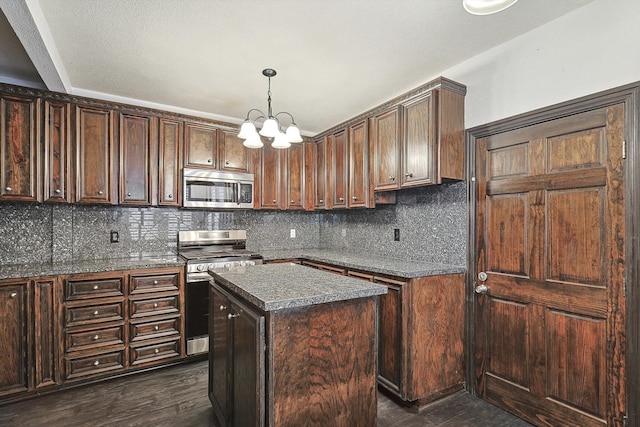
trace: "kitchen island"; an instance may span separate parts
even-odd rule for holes
[[[387,292],[386,287],[291,264],[271,264],[212,271],[211,291],[209,371],[209,396],[220,425],[251,426],[334,426],[375,425],[377,405],[376,390],[376,365],[377,353],[376,330],[377,296]]]

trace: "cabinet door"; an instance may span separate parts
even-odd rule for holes
[[[430,92],[428,95],[403,105],[403,168],[402,187],[409,187],[436,183],[436,172],[437,160],[435,118],[435,98],[438,92]]]
[[[60,351],[59,338],[61,334],[61,324],[57,310],[61,303],[60,298],[61,288],[56,278],[41,278],[34,281],[34,319],[35,329],[34,338],[35,360],[35,387],[40,388],[53,385],[60,384]]]
[[[151,206],[152,171],[155,171],[152,160],[155,156],[155,149],[157,145],[157,136],[155,118],[144,116],[120,113],[119,120],[120,138],[120,204],[125,205]]]
[[[281,176],[281,171],[283,160],[284,150],[273,148],[267,143],[263,148],[262,157],[261,174],[261,187],[262,191],[261,198],[261,208],[266,209],[278,209],[282,207],[281,202],[281,194],[283,194]]]
[[[231,386],[232,414],[230,425],[239,426],[265,426],[265,407],[266,403],[265,394],[265,318],[237,301],[231,300],[231,309],[230,318],[232,333],[232,382]]]
[[[373,154],[373,163],[374,189],[383,191],[400,189],[400,176],[401,172],[400,157],[401,150],[400,145],[400,109],[396,107],[373,117],[371,123],[371,134]]]
[[[370,194],[369,167],[369,151],[367,129],[367,121],[365,120],[349,127],[349,190],[349,207],[372,207],[369,202],[373,199]]]
[[[29,201],[40,201],[40,177],[38,141],[39,123],[38,117],[40,101],[36,99],[7,96],[1,96],[0,101],[0,200]]]
[[[328,208],[346,208],[348,205],[347,199],[348,195],[348,157],[347,134],[345,129],[331,136],[330,140],[331,158],[331,168],[329,176],[331,183],[331,197],[328,203]]]
[[[44,125],[43,129],[44,147],[44,202],[60,202],[69,203],[73,201],[72,170],[72,151],[71,104],[63,102],[44,101]]]
[[[290,148],[286,150],[286,170],[284,174],[287,179],[285,180],[286,192],[286,197],[285,201],[286,209],[304,209],[305,191],[305,145],[301,143],[297,144],[293,144]]]
[[[208,384],[209,396],[220,425],[225,426],[230,414],[229,401],[230,385],[229,381],[231,352],[230,343],[231,336],[230,321],[228,317],[230,313],[230,303],[228,298],[213,286],[209,286],[210,290],[209,333],[210,338],[209,345],[209,380]]]
[[[159,157],[158,204],[162,206],[180,206],[180,155],[182,146],[183,130],[183,125],[181,121],[165,119],[160,119],[159,134]]]
[[[0,396],[18,392],[25,391],[29,388],[28,375],[28,339],[27,317],[28,295],[28,283],[22,282],[0,286],[0,323],[0,341],[3,345],[0,360]]]
[[[216,169],[216,159],[218,135],[218,129],[207,125],[192,123],[185,123],[185,167],[208,168]]]
[[[116,149],[114,139],[114,112],[110,110],[93,108],[82,106],[77,106],[76,113],[76,154],[77,158],[76,173],[76,194],[78,203],[93,204],[116,204],[116,187],[114,169],[114,162]]]
[[[250,152],[243,144],[243,140],[237,137],[237,131],[222,131],[219,149],[219,155],[220,163],[219,168],[223,170],[250,173]]]
[[[379,297],[378,312],[378,381],[388,389],[404,399],[403,382],[403,371],[404,367],[403,352],[403,337],[404,333],[403,322],[403,290],[402,283],[376,277],[374,281],[379,284],[387,286],[388,293]]]
[[[323,139],[315,142],[313,152],[315,176],[314,185],[315,189],[314,194],[314,205],[315,209],[324,209],[326,206],[326,171],[327,173],[326,162],[327,158],[326,154],[327,140]]]

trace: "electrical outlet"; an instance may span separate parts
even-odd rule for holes
[[[394,241],[400,241],[400,230],[396,228],[395,230],[394,228]]]
[[[119,235],[118,231],[111,231],[110,234],[110,242],[113,243],[118,243],[119,241]]]
[[[296,229],[290,229],[290,238],[296,238]]]
[[[341,233],[342,237],[346,237],[346,228],[342,228]]]

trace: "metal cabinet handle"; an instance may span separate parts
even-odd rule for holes
[[[154,303],[153,306],[155,308],[159,307],[158,306],[158,303]]]
[[[408,177],[413,177],[413,173],[411,173],[407,172],[406,174],[405,172],[405,177],[410,178]]]
[[[320,198],[319,203],[324,203],[324,201],[325,200],[321,199]]]
[[[355,200],[353,201],[357,200],[357,197],[356,196],[352,196],[352,200]]]
[[[157,325],[155,325],[154,328],[155,331],[158,331],[159,330],[159,326]]]
[[[229,161],[225,161],[225,165],[229,165],[231,163]]]
[[[220,305],[219,309],[222,311],[226,309],[226,306],[224,305]]]
[[[228,319],[233,319],[231,318],[239,317],[239,315],[237,314],[231,314],[231,313],[227,315]]]
[[[207,161],[208,163],[212,163],[212,159],[208,159]]]
[[[102,190],[100,190],[99,192],[98,190],[98,195],[103,195],[104,194]]]
[[[12,188],[9,186],[8,185],[5,189],[5,191],[10,192],[12,191]]]
[[[100,336],[96,334],[93,338],[95,340],[99,340]]]
[[[10,295],[11,298],[15,298],[17,295],[17,293],[16,292],[12,292]]]
[[[94,367],[95,366],[98,366],[100,362],[98,361],[100,360],[97,360],[93,362]]]
[[[172,194],[168,194],[167,198],[170,199],[174,198],[173,197],[173,195]]]
[[[395,177],[393,176],[389,176],[389,180],[391,181],[395,181]]]
[[[155,354],[157,354],[161,351],[160,350],[156,348],[154,351]]]
[[[96,284],[92,286],[93,291],[94,290],[98,290],[99,288],[100,287]]]
[[[127,196],[130,197],[131,195],[130,191],[129,193],[128,191]]]
[[[291,200],[290,203],[294,203],[294,200]]]
[[[60,194],[61,192],[61,190],[60,189],[56,189],[55,192],[56,194]]]
[[[154,280],[153,283],[153,285],[157,285],[158,284],[158,280]]]
[[[276,202],[275,198],[273,201],[274,205]]]
[[[486,294],[488,291],[489,290],[487,286],[483,284],[475,287],[475,289],[474,289],[477,294]]]
[[[93,313],[94,316],[97,316],[99,313],[98,309],[97,311],[96,309]]]

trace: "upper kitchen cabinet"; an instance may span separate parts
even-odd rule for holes
[[[401,169],[400,156],[401,150],[400,111],[400,107],[394,107],[375,115],[370,120],[370,145],[372,152],[373,186],[376,191],[396,190],[400,188],[400,173]]]
[[[313,207],[316,209],[326,209],[327,187],[327,138],[323,138],[318,140],[313,144],[312,148],[313,182]]]
[[[223,130],[221,133],[219,145],[219,167],[221,170],[247,173],[251,173],[251,152],[243,144],[243,140],[237,137],[237,130],[229,131]]]
[[[159,135],[158,188],[158,205],[163,206],[180,206],[180,173],[181,149],[183,145],[183,124],[182,120],[165,119],[163,118],[159,120]]]
[[[374,189],[380,191],[442,183],[446,180],[464,180],[464,96],[467,88],[444,78],[439,78],[391,102],[371,119],[371,136],[374,153]]]
[[[327,189],[328,199],[326,205],[327,209],[348,208],[348,183],[349,173],[348,164],[349,158],[347,134],[347,129],[343,129],[329,136],[328,141],[328,155],[327,162],[330,168],[327,172],[328,182]]]
[[[261,186],[260,205],[260,209],[280,209],[284,208],[284,203],[282,203],[284,192],[282,182],[283,169],[285,160],[286,150],[274,148],[267,142],[262,149],[262,159],[260,167]]]
[[[72,147],[73,135],[71,122],[72,110],[71,104],[63,101],[45,100],[43,104],[43,136],[44,164],[44,202],[51,202],[70,203],[74,201],[73,192],[73,178]]]
[[[349,161],[348,202],[350,208],[361,207],[374,207],[372,186],[370,185],[369,168],[369,144],[367,128],[367,120],[365,119],[349,127],[348,142]]]
[[[40,103],[39,99],[7,95],[0,95],[0,200],[7,201],[41,201],[40,171],[39,152],[39,125]]]
[[[293,143],[290,148],[286,150],[285,177],[284,183],[286,195],[285,202],[285,208],[289,210],[298,210],[311,209],[311,202],[307,196],[307,188],[313,182],[308,180],[312,178],[307,172],[309,168],[307,163],[311,157],[311,148],[309,143]]]
[[[117,157],[117,148],[115,139],[117,122],[116,111],[108,109],[77,105],[75,117],[76,121],[76,202],[84,204],[117,204],[117,175],[114,161]]]
[[[185,122],[184,161],[184,167],[204,168],[217,169],[217,157],[218,135],[219,129],[208,125],[189,122]]]
[[[156,117],[119,112],[120,146],[120,178],[119,199],[121,205],[151,206],[152,202],[152,191],[156,169],[156,162],[158,139]]]

